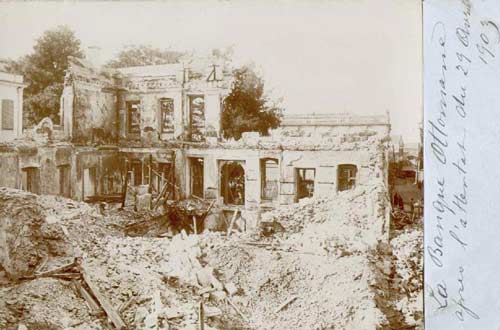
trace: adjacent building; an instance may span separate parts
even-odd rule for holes
[[[22,134],[23,98],[23,90],[25,86],[23,82],[23,77],[20,75],[16,75],[0,71],[0,142],[10,141],[21,136]]]

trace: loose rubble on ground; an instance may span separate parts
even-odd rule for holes
[[[305,199],[294,205],[284,206],[263,214],[260,228],[254,231],[212,232],[206,231],[196,235],[181,227],[170,228],[171,217],[160,212],[123,210],[109,206],[103,211],[101,207],[54,196],[39,196],[12,189],[0,188],[0,329],[13,329],[237,329],[422,329],[422,230],[418,225],[407,226],[392,233],[389,243],[377,241],[381,234],[371,224],[381,211],[373,202],[379,191],[364,188],[341,192],[332,199]],[[184,202],[176,210],[184,213],[194,212],[193,204]]]

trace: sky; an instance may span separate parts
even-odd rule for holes
[[[32,52],[32,47],[43,32],[59,25],[68,25],[81,41],[83,47],[96,46],[101,47],[101,61],[112,59],[125,45],[145,44],[160,48],[204,53],[232,46],[236,63],[255,62],[264,78],[266,87],[272,97],[282,97],[286,114],[323,113],[383,114],[390,111],[393,135],[403,135],[406,142],[417,142],[419,137],[418,126],[422,116],[421,0],[363,0],[291,1],[216,1],[127,2],[0,2],[0,58],[14,59]]]

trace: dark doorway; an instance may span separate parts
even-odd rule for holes
[[[313,197],[314,192],[315,168],[297,168],[296,171],[297,185],[296,189],[297,197],[297,201],[303,198]]]
[[[70,165],[62,165],[58,167],[59,173],[59,194],[62,196],[69,198],[71,197],[70,190]]]
[[[203,158],[189,158],[190,171],[191,191],[191,195],[196,196],[202,198],[204,197],[204,183],[203,185],[204,177],[204,162]]]
[[[40,192],[40,179],[39,168],[35,167],[28,167],[23,169],[24,173],[25,171],[26,179],[25,186],[27,191],[28,191],[35,194],[39,194]]]
[[[243,166],[238,162],[233,161],[231,162],[223,162],[221,169],[221,195],[223,198],[224,204],[239,205],[243,205],[245,201],[245,172]]]

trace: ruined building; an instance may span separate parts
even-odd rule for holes
[[[162,196],[167,199],[199,198],[214,201],[216,212],[232,214],[238,208],[240,224],[247,228],[256,227],[261,211],[277,205],[294,203],[305,197],[331,196],[359,185],[383,185],[387,178],[387,156],[384,142],[390,131],[389,116],[355,116],[344,114],[285,116],[281,127],[271,132],[270,136],[261,136],[254,132],[245,133],[239,141],[226,141],[221,138],[220,116],[224,97],[231,91],[232,73],[221,62],[199,59],[179,64],[134,67],[111,70],[98,70],[82,60],[72,58],[66,76],[60,111],[61,125],[54,125],[48,121],[40,123],[24,140],[0,146],[0,186],[18,188],[42,194],[57,194],[85,201],[113,200],[120,201],[127,186],[134,191],[138,208],[150,207]]]

